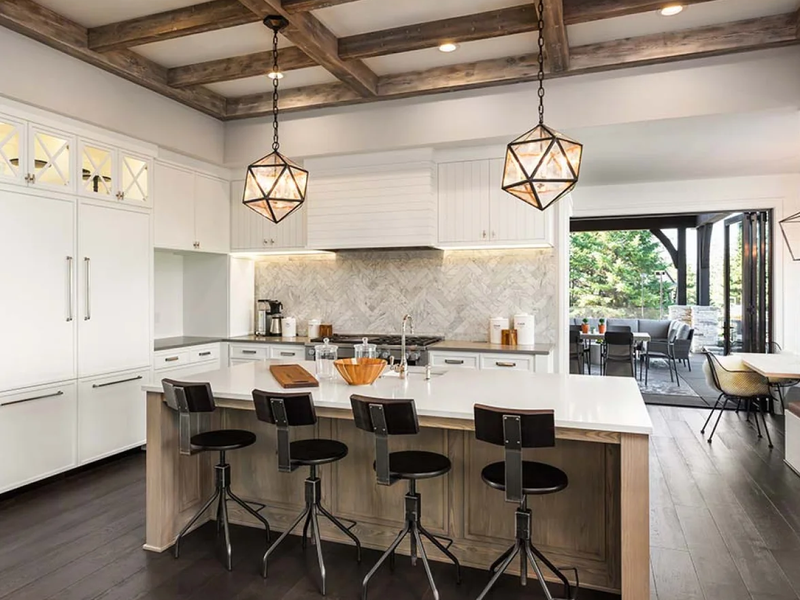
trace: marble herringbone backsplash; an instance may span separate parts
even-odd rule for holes
[[[318,317],[324,323],[332,323],[336,333],[399,333],[402,316],[409,312],[414,318],[416,333],[444,335],[447,339],[485,341],[488,337],[488,319],[494,316],[510,316],[524,311],[536,316],[536,342],[555,342],[557,267],[553,250],[533,249],[528,250],[491,250],[444,252],[432,250],[372,251],[352,251],[331,255],[321,255],[261,258],[256,266],[256,297],[282,300],[285,315],[297,317],[299,335],[305,335],[307,320]]]

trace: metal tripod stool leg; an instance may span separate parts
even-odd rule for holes
[[[226,461],[226,451],[220,451],[219,463],[215,467],[215,491],[202,507],[183,528],[177,537],[174,546],[174,554],[175,558],[179,557],[181,539],[198,519],[211,507],[214,501],[218,501],[216,514],[217,522],[217,533],[223,532],[225,541],[226,558],[225,563],[227,570],[232,570],[232,548],[230,538],[230,531],[227,504],[229,499],[235,502],[263,524],[266,530],[267,542],[270,538],[270,527],[268,521],[246,502],[242,500],[231,491],[230,466]],[[260,511],[265,505],[258,503],[254,503]]]
[[[459,560],[448,550],[453,540],[439,536],[435,536],[423,528],[420,522],[421,510],[421,496],[416,490],[416,481],[412,479],[409,483],[409,488],[405,498],[405,525],[393,542],[367,574],[362,582],[362,600],[367,600],[368,594],[368,586],[371,579],[381,566],[388,558],[393,566],[394,554],[397,548],[406,536],[410,536],[411,559],[412,565],[416,565],[418,558],[422,562],[433,596],[434,600],[439,600],[439,593],[432,575],[428,558],[423,543],[423,536],[429,540],[453,562],[456,568],[457,583],[461,584],[461,572]],[[445,540],[447,544],[442,544],[440,540]]]
[[[518,554],[520,558],[520,581],[523,586],[527,584],[527,570],[529,563],[533,568],[540,585],[547,600],[557,600],[550,591],[538,562],[541,561],[561,582],[564,587],[566,600],[574,600],[578,594],[579,584],[577,569],[573,568],[563,568],[574,572],[575,578],[574,585],[570,582],[560,569],[554,566],[532,543],[530,538],[531,528],[531,512],[527,505],[527,498],[524,498],[516,512],[516,543],[499,557],[491,567],[492,577],[476,600],[484,600]]]
[[[321,595],[326,596],[326,570],[322,553],[318,515],[323,516],[350,538],[356,544],[357,562],[361,563],[361,544],[359,540],[351,530],[357,523],[349,520],[350,526],[346,526],[336,517],[321,506],[321,481],[317,476],[316,466],[311,464],[309,476],[305,481],[305,507],[292,523],[266,552],[263,558],[263,577],[268,577],[268,563],[269,557],[286,537],[305,519],[301,545],[305,548],[308,531],[310,526],[313,541],[315,545],[321,578]]]

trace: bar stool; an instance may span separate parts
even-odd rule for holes
[[[299,467],[309,466],[309,475],[305,482],[305,507],[293,522],[268,549],[263,558],[263,577],[267,577],[269,556],[300,522],[305,519],[301,546],[306,547],[308,531],[310,526],[316,549],[321,577],[321,594],[326,595],[326,571],[322,553],[318,517],[320,513],[352,540],[356,546],[357,561],[361,563],[361,542],[351,530],[357,523],[349,520],[350,526],[346,526],[321,505],[321,481],[317,474],[317,468],[322,465],[337,462],[348,455],[348,447],[342,442],[326,439],[307,439],[290,442],[290,428],[317,424],[317,419],[311,393],[281,393],[252,390],[258,420],[277,425],[278,471],[289,474]]]
[[[431,534],[421,524],[421,497],[416,488],[416,481],[446,475],[451,469],[451,463],[448,457],[437,453],[422,451],[389,452],[389,435],[414,435],[419,433],[419,425],[414,401],[410,399],[382,399],[352,394],[351,401],[356,427],[375,435],[376,460],[374,464],[378,484],[389,486],[401,480],[408,480],[408,491],[405,496],[405,525],[393,542],[364,578],[362,586],[362,599],[366,600],[369,581],[388,557],[393,570],[395,551],[405,537],[410,534],[411,561],[414,566],[419,553],[435,600],[440,598],[435,584],[422,540],[424,536],[453,562],[456,568],[457,583],[461,582],[460,562],[449,550],[453,540]],[[446,541],[447,545],[441,544],[440,539]]]
[[[477,439],[494,445],[505,446],[505,460],[487,465],[481,475],[484,482],[493,488],[505,491],[506,501],[519,503],[516,513],[516,542],[490,566],[491,579],[477,599],[484,599],[516,556],[520,555],[520,577],[522,585],[526,585],[528,561],[533,568],[547,600],[554,600],[537,560],[541,560],[563,584],[568,599],[573,600],[577,595],[579,584],[577,569],[571,567],[562,569],[574,571],[575,585],[573,586],[559,568],[555,567],[531,542],[531,512],[527,505],[527,496],[557,493],[568,486],[568,477],[562,470],[547,464],[522,460],[522,448],[555,447],[554,411],[550,410],[514,410],[475,405],[474,410],[475,431]]]
[[[212,495],[179,533],[174,544],[174,557],[179,557],[181,539],[206,510],[217,500],[217,532],[223,529],[226,549],[226,567],[229,572],[232,568],[232,553],[227,506],[227,499],[232,500],[261,522],[265,526],[268,543],[270,536],[270,527],[268,521],[247,503],[235,495],[231,490],[230,466],[226,461],[226,452],[247,447],[255,443],[257,437],[250,431],[231,429],[205,431],[191,436],[191,452],[219,451],[219,462],[215,467],[215,490]],[[213,412],[216,408],[210,383],[186,382],[164,379],[162,383],[167,402],[181,412],[191,414]],[[251,503],[260,510],[265,506],[258,503]]]

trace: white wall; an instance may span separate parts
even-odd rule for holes
[[[657,214],[704,211],[709,212],[752,209],[773,209],[775,222],[800,210],[800,175],[769,176],[675,181],[589,187],[579,187],[573,194],[573,217]],[[796,309],[800,296],[800,264],[792,261],[779,231],[774,231],[774,290],[773,307],[775,339],[787,350],[800,351],[800,313]]]
[[[214,163],[221,164],[223,160],[224,138],[224,124],[199,112],[9,30],[0,27],[0,93],[4,96],[146,141]]]
[[[155,251],[154,256],[155,264],[154,273],[155,317],[155,339],[182,336],[184,331],[183,319],[184,311],[183,256],[163,251]]]
[[[800,47],[786,48],[552,80],[547,83],[546,120],[549,125],[566,132],[578,128],[693,116],[760,111],[800,107]],[[436,95],[428,97],[285,115],[281,123],[281,151],[294,158],[334,154],[363,153],[416,147],[454,145],[478,145],[499,141],[503,143],[535,124],[535,84],[523,84],[478,91]],[[230,122],[226,128],[225,161],[229,166],[240,167],[265,154],[271,138],[271,124],[267,118]]]

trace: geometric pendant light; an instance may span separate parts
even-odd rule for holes
[[[779,224],[785,241],[791,255],[793,261],[800,261],[800,213],[796,213],[780,221]]]
[[[583,145],[552,129],[544,124],[544,77],[543,0],[539,0],[538,10],[539,20],[538,26],[539,34],[538,40],[539,124],[531,130],[509,143],[507,147],[502,184],[503,190],[541,210],[545,209],[574,188],[578,182],[583,149]]]
[[[272,152],[249,166],[247,170],[243,199],[243,203],[274,223],[280,222],[300,207],[305,199],[309,172],[279,153],[278,116],[278,89],[279,81],[282,77],[278,64],[278,32],[287,26],[288,22],[281,16],[269,15],[264,20],[264,24],[273,31],[273,70],[269,75],[273,83],[273,137]]]

